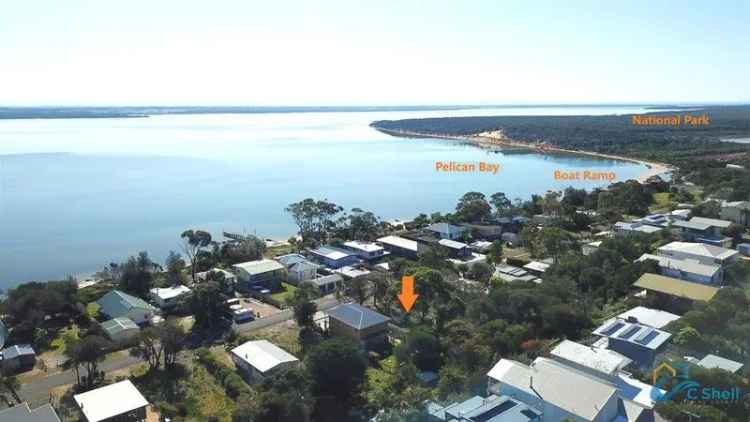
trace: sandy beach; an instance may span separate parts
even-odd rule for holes
[[[646,170],[638,176],[635,180],[642,183],[654,176],[658,176],[672,172],[675,168],[665,163],[647,161],[629,157],[577,150],[571,150],[557,147],[547,144],[534,144],[521,141],[513,140],[505,136],[501,131],[485,132],[474,135],[461,136],[437,134],[428,134],[415,132],[383,129],[375,127],[382,132],[397,136],[428,138],[435,138],[469,142],[483,148],[523,149],[536,151],[541,153],[549,152],[575,154],[629,162],[640,164],[645,166]]]

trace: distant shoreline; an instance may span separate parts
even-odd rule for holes
[[[560,153],[582,155],[628,162],[640,164],[646,167],[646,171],[642,172],[635,180],[642,183],[654,176],[659,176],[672,172],[677,169],[665,163],[642,160],[630,157],[579,150],[571,150],[557,147],[546,144],[534,144],[510,139],[504,136],[500,131],[461,136],[435,133],[427,133],[393,129],[389,129],[373,126],[376,130],[392,136],[412,138],[436,138],[450,140],[469,142],[481,148],[492,148],[501,147],[528,150],[540,153]]]

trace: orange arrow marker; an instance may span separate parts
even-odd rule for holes
[[[406,313],[410,312],[419,295],[415,294],[414,289],[414,283],[415,281],[413,276],[403,276],[402,281],[402,292],[398,296],[399,299]]]

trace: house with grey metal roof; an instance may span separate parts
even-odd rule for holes
[[[102,322],[100,326],[108,338],[114,342],[125,342],[135,337],[140,331],[140,327],[128,318],[122,317],[120,318],[115,318]]]
[[[696,365],[709,369],[721,369],[732,373],[736,373],[740,371],[745,364],[738,362],[715,355],[709,354],[699,361]]]
[[[390,254],[385,248],[374,242],[369,242],[354,240],[342,243],[342,247],[353,252],[362,259],[369,261],[376,260]]]
[[[684,260],[693,260],[705,265],[718,265],[724,267],[737,259],[739,255],[738,251],[708,244],[703,243],[681,242],[672,242],[657,249],[657,255]]]
[[[294,356],[276,345],[266,340],[259,340],[255,341],[249,341],[231,350],[230,355],[232,360],[239,371],[248,382],[254,383],[262,381],[265,378],[283,369],[298,364],[299,360]]]
[[[561,421],[566,419],[602,422],[612,422],[621,412],[621,403],[617,389],[613,384],[581,372],[563,364],[547,358],[537,358],[530,366],[513,360],[501,359],[488,373],[488,394],[512,397],[540,411],[545,421]]]
[[[359,258],[355,252],[330,246],[323,246],[309,250],[309,252],[315,260],[320,262],[329,268],[335,269],[355,264],[359,262]]]
[[[99,313],[110,318],[118,318],[123,317],[128,318],[137,324],[142,325],[147,323],[152,319],[156,312],[156,308],[141,299],[118,290],[112,290],[95,302],[100,306]]]
[[[599,336],[600,340],[595,345],[596,347],[605,348],[615,351],[631,359],[640,367],[650,369],[657,354],[663,350],[672,335],[664,331],[638,323],[612,318],[593,331],[594,335]]]
[[[273,258],[285,267],[287,271],[287,282],[294,285],[313,279],[317,276],[317,271],[320,265],[312,262],[302,255],[294,253],[280,256]]]
[[[639,222],[618,222],[613,225],[613,230],[615,234],[622,235],[636,233],[640,233],[651,234],[656,233],[662,230],[662,228],[651,225],[646,224]]]
[[[413,259],[417,258],[418,252],[418,246],[415,240],[405,238],[397,236],[389,235],[377,239],[377,242],[384,246],[384,248],[394,255]]]
[[[267,289],[274,290],[279,289],[281,281],[286,281],[287,275],[286,268],[281,263],[268,259],[260,259],[262,260],[250,261],[236,264],[232,266],[232,270],[238,277],[237,289],[245,292],[249,291],[256,286],[261,286]]]
[[[30,344],[21,344],[7,347],[0,352],[0,367],[5,375],[16,373],[23,370],[27,370],[33,368],[36,362],[36,355],[34,350]]]
[[[487,397],[475,396],[462,402],[454,402],[445,406],[439,404],[435,402],[428,402],[426,408],[431,421],[440,422],[537,422],[541,420],[542,412],[528,405],[508,396],[491,395]]]
[[[456,240],[460,239],[465,231],[468,230],[464,227],[458,226],[447,223],[442,222],[440,223],[435,223],[428,226],[423,230],[425,230],[432,233],[441,239]]]
[[[6,409],[0,410],[0,422],[61,422],[55,410],[50,404],[46,404],[33,409],[30,408],[27,402],[22,403]]]
[[[721,206],[720,217],[724,220],[728,220],[740,225],[747,227],[750,226],[750,201],[734,201],[730,202],[724,202]]]
[[[336,289],[343,285],[344,279],[342,275],[336,273],[332,274],[318,277],[308,281],[308,282],[312,283],[317,286],[321,294],[324,295],[332,293],[336,291]]]
[[[390,318],[373,310],[355,303],[342,304],[328,311],[329,323],[329,330],[334,335],[346,336],[362,342],[367,347],[375,347],[387,341],[388,329],[388,324]]]
[[[679,259],[666,256],[647,254],[643,254],[636,262],[642,262],[648,260],[656,261],[659,267],[659,271],[661,275],[672,277],[687,281],[706,284],[721,284],[723,281],[723,272],[721,266],[717,265],[707,265],[695,260],[687,259]]]
[[[672,226],[679,229],[683,241],[704,243],[716,246],[726,246],[729,242],[731,245],[731,239],[722,235],[722,230],[730,225],[730,221],[699,217],[694,217],[687,221],[677,220],[673,222]]]

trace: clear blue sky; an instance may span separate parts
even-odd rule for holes
[[[383,0],[371,2],[352,1],[144,0],[113,1],[91,0],[28,0],[5,2],[0,13],[0,105],[142,105],[146,104],[249,105],[483,104],[637,102],[750,102],[750,1],[637,1],[625,2],[575,1],[569,2],[433,1]]]

